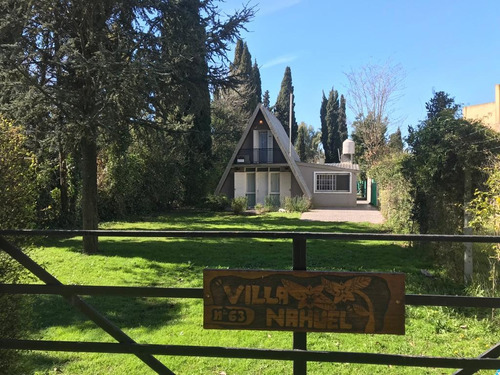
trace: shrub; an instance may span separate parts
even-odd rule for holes
[[[27,150],[25,137],[21,128],[15,126],[10,122],[0,117],[0,229],[29,228],[34,226],[35,222],[36,191],[35,180],[35,169],[34,156]],[[0,294],[0,337],[18,339],[25,337],[30,324],[29,306],[21,295],[5,294]],[[9,284],[19,282],[27,273],[21,265],[0,249],[0,283]],[[0,374],[8,374],[21,373],[20,367],[22,365],[17,351],[9,350],[0,350]]]
[[[220,195],[210,194],[206,197],[205,202],[205,207],[210,210],[213,211],[223,211],[227,209],[230,205],[230,203],[231,203],[229,199],[226,195],[222,194]]]
[[[411,233],[415,231],[414,224],[412,218],[412,210],[414,206],[414,200],[411,193],[411,183],[403,176],[402,166],[405,159],[408,158],[407,154],[401,152],[397,153],[392,153],[388,154],[383,157],[369,169],[369,173],[377,182],[380,191],[379,195],[381,212],[391,230],[396,233]]]
[[[310,199],[305,197],[285,197],[283,203],[284,209],[289,212],[304,212],[308,211],[311,207],[312,203]]]
[[[269,212],[268,208],[262,204],[261,203],[257,203],[255,206],[255,210],[258,214],[262,214],[268,212]]]
[[[264,206],[265,207],[267,211],[277,211],[280,207],[280,201],[279,197],[275,196],[266,196]]]
[[[247,208],[248,202],[246,197],[237,197],[232,200],[231,205],[232,211],[236,214],[240,214],[244,212]]]

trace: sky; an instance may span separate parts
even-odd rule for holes
[[[434,91],[446,91],[460,105],[480,104],[494,101],[494,84],[500,84],[500,0],[343,0],[263,0],[250,2],[258,11],[241,36],[247,43],[252,57],[259,64],[263,91],[269,90],[272,106],[276,100],[286,66],[291,66],[296,119],[318,129],[320,125],[319,112],[323,90],[326,96],[332,87],[346,96],[348,82],[345,73],[359,70],[362,66],[387,64],[401,67],[402,88],[392,110],[393,120],[388,129],[390,133],[399,128],[406,136],[408,125],[415,126],[426,117],[425,103],[431,99]],[[226,13],[242,7],[242,0],[228,0],[220,6]],[[349,124],[355,119],[353,113],[347,110]],[[231,61],[235,54],[231,51],[229,55]]]

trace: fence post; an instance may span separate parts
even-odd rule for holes
[[[293,238],[293,270],[306,270],[306,253],[307,249],[306,244],[306,238]],[[307,350],[307,332],[293,332],[293,349]],[[293,365],[293,375],[305,375],[307,372],[307,361],[301,360],[294,360]]]

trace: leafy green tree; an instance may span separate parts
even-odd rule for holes
[[[386,220],[386,225],[395,233],[414,233],[417,229],[414,221],[412,217],[414,202],[411,185],[403,173],[404,163],[409,156],[401,150],[391,150],[393,151],[382,155],[372,164],[368,170],[368,174],[377,181],[377,188],[379,192],[380,210]]]
[[[454,98],[450,97],[446,92],[440,91],[438,92],[433,92],[433,96],[430,101],[425,104],[427,112],[427,119],[432,120],[439,116],[441,112],[446,111],[450,112],[454,116],[458,115],[460,107],[459,105],[455,103]]]
[[[253,10],[246,8],[224,20],[219,17],[219,12],[213,1],[177,0],[172,2],[104,1],[97,4],[79,1],[54,4],[42,1],[31,4],[21,3],[12,8],[7,0],[0,3],[0,8],[8,10],[0,15],[0,29],[11,30],[12,43],[2,45],[0,84],[0,104],[3,112],[28,126],[49,118],[55,120],[64,135],[72,135],[81,160],[81,202],[83,229],[96,229],[98,224],[97,205],[97,161],[100,138],[124,134],[130,127],[149,126],[188,135],[184,137],[185,145],[190,151],[183,150],[191,162],[191,171],[196,171],[195,164],[203,175],[209,167],[206,162],[210,153],[210,111],[208,86],[229,83],[226,67],[214,61],[224,61],[228,43],[233,42],[242,26],[253,16]],[[185,184],[191,186],[186,193],[187,199],[195,199],[203,180],[192,174]],[[91,253],[97,251],[97,237],[84,236],[84,251]]]
[[[420,124],[417,128],[409,127],[409,134],[407,140],[411,157],[404,161],[404,172],[414,189],[415,206],[413,214],[415,219],[418,223],[422,233],[462,233],[464,218],[464,206],[472,196],[474,189],[483,190],[486,179],[483,169],[488,163],[492,154],[497,153],[500,148],[500,136],[477,122],[469,121],[458,117],[458,108],[453,101],[448,101],[444,108],[437,112],[428,114],[427,119]],[[427,108],[434,108],[432,99],[428,104]],[[434,98],[441,97],[440,93],[435,93]]]
[[[272,108],[274,109],[274,113],[279,120],[283,126],[287,134],[291,139],[294,145],[296,140],[298,127],[295,116],[294,108],[295,104],[292,102],[292,118],[291,135],[290,132],[290,94],[293,94],[294,88],[292,84],[292,80],[291,69],[287,66],[285,70],[284,76],[281,84],[281,88],[277,98],[276,105]]]
[[[356,145],[355,156],[356,159],[360,165],[362,171],[366,172],[374,162],[386,152],[386,144],[385,135],[387,127],[386,123],[379,123],[373,115],[370,112],[367,117],[358,116],[352,125],[353,127],[352,138]]]
[[[35,167],[35,155],[28,150],[27,145],[27,141],[21,128],[14,125],[9,121],[0,116],[0,228],[4,229],[27,228],[33,227],[36,221],[35,208],[36,204]]]
[[[476,190],[474,199],[469,204],[468,211],[472,216],[470,224],[478,233],[500,236],[500,157],[496,156],[492,166],[485,169],[488,176],[486,183],[486,189],[483,191]],[[500,243],[486,246],[486,256],[488,257],[490,269],[489,276],[491,283],[492,296],[497,295],[497,289],[499,280],[498,271],[500,260]]]

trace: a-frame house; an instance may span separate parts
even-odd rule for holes
[[[304,196],[311,199],[314,207],[351,207],[356,205],[356,180],[359,169],[358,165],[348,162],[333,164],[304,163],[300,161],[298,154],[290,144],[288,136],[279,120],[260,103],[252,114],[216,189],[215,194],[224,194],[230,198],[246,196],[250,207],[258,203],[264,204],[267,197],[279,201],[286,197]]]

